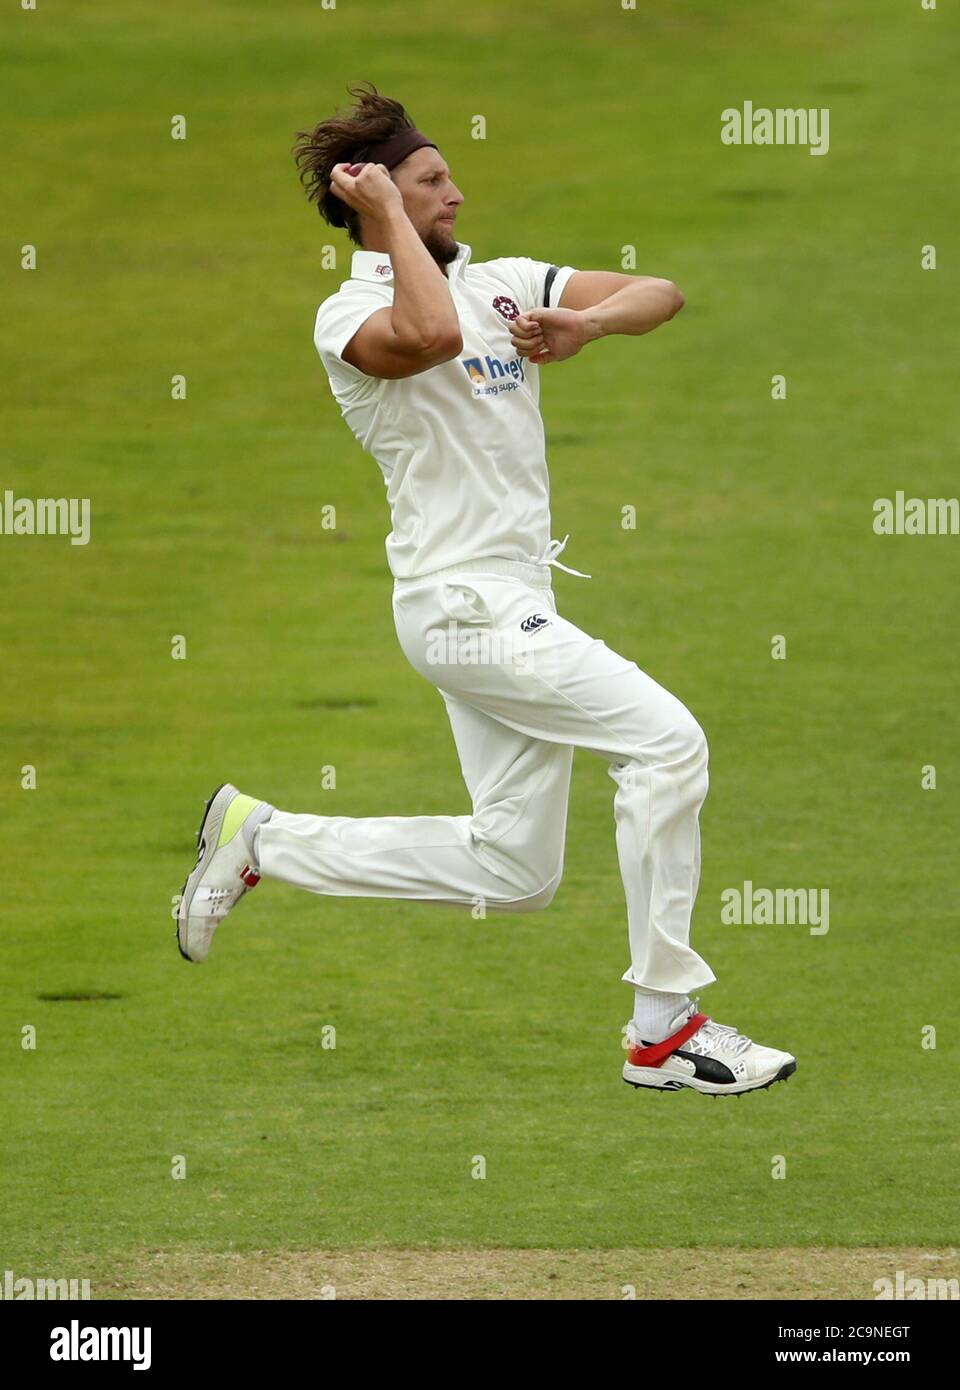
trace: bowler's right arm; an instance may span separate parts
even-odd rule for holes
[[[383,165],[365,164],[356,178],[347,173],[348,164],[337,164],[331,174],[331,186],[338,196],[361,213],[392,262],[394,303],[370,315],[342,351],[343,359],[366,375],[384,379],[408,378],[459,355],[463,346],[458,317],[447,278],[427,250],[404,210],[402,196]]]

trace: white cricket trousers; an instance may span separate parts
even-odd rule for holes
[[[561,880],[573,748],[582,746],[606,759],[613,782],[616,842],[626,901],[631,964],[621,978],[642,990],[691,993],[717,978],[688,942],[700,870],[699,812],[708,788],[706,736],[685,706],[640,669],[557,614],[549,568],[488,559],[414,580],[395,582],[393,605],[399,644],[412,666],[438,689],[445,703],[472,807],[472,814],[358,818],[275,812],[259,831],[260,872],[320,894],[430,901],[505,912],[528,912],[548,907]]]

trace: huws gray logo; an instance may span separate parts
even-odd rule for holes
[[[538,631],[543,627],[549,624],[549,618],[539,614],[533,614],[522,621],[520,625],[522,631],[527,634],[532,634]]]
[[[519,389],[520,384],[525,381],[524,362],[518,357],[508,360],[504,360],[488,355],[484,357],[473,357],[460,360],[471,383],[474,398],[485,397],[494,397]]]

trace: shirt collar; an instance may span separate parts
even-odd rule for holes
[[[390,284],[394,278],[389,253],[360,249],[353,252],[351,267],[351,278],[356,279]],[[469,245],[459,243],[458,256],[446,267],[448,278],[451,282],[461,277],[471,257],[472,249]]]

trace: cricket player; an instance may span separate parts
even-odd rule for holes
[[[454,233],[464,199],[437,144],[417,130],[401,104],[365,84],[349,89],[355,105],[299,135],[294,151],[304,187],[327,223],[346,230],[356,249],[349,279],[318,308],[314,341],[344,420],[382,471],[393,525],[386,542],[398,642],[412,667],[436,688],[444,703],[472,806],[469,814],[351,818],[280,810],[225,783],[209,799],[198,834],[199,856],[178,903],[178,944],[186,960],[203,961],[218,925],[263,875],[321,894],[429,901],[507,913],[546,910],[561,880],[573,749],[583,747],[603,757],[613,781],[616,842],[625,895],[634,1009],[627,1031],[623,1078],[637,1088],[729,1095],[765,1088],[795,1071],[795,1059],[708,1018],[690,995],[716,979],[689,941],[700,870],[699,812],[709,786],[705,735],[686,707],[640,668],[560,615],[551,580],[566,541],[552,540],[544,431],[538,403],[540,367],[563,362],[607,334],[645,335],[674,317],[685,301],[669,280],[560,266],[519,255],[477,263]]]

